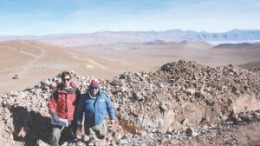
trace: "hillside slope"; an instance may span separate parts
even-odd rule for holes
[[[1,60],[0,65],[0,80],[2,84],[0,86],[0,92],[20,89],[25,87],[36,83],[45,78],[50,77],[64,70],[73,70],[83,75],[87,75],[102,78],[107,78],[112,76],[123,70],[120,64],[109,60],[103,59],[97,56],[75,51],[66,49],[56,46],[45,43],[34,41],[26,41],[20,40],[18,41],[11,41],[1,42],[0,45],[1,52],[0,57]],[[18,79],[12,79],[14,75],[18,75]]]

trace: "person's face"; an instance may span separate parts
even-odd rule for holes
[[[92,96],[97,96],[99,89],[100,88],[95,87],[91,87],[91,92]]]
[[[70,76],[65,76],[63,79],[63,83],[65,87],[68,87],[70,84],[71,80]]]

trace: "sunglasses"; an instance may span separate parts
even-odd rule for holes
[[[63,81],[70,81],[72,79],[68,78],[64,78]]]
[[[100,89],[97,87],[91,87],[91,89]]]

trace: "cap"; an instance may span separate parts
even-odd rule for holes
[[[90,84],[90,88],[99,88],[99,84],[98,80],[92,80]]]

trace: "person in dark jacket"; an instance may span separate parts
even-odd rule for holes
[[[70,138],[76,139],[76,131],[77,127],[75,119],[76,115],[76,108],[79,98],[80,94],[78,89],[77,89],[76,85],[71,79],[71,75],[69,72],[65,71],[61,73],[62,82],[63,83],[61,83],[51,91],[51,96],[48,100],[48,108],[51,115],[52,121],[52,134],[51,145],[54,146],[58,146],[62,131],[65,129],[63,128],[68,128],[72,137]],[[68,127],[59,125],[60,122],[61,124],[61,118],[67,120],[68,122]]]
[[[87,135],[91,138],[95,140],[100,139],[104,139],[107,133],[107,126],[106,119],[105,119],[108,113],[111,123],[114,124],[115,118],[115,112],[112,103],[108,94],[101,90],[100,91],[100,86],[98,80],[92,80],[90,85],[89,88],[86,93],[81,96],[78,104],[77,111],[77,116],[76,121],[79,129],[81,129],[82,125],[83,113],[85,113],[85,124],[84,122],[85,134]]]

